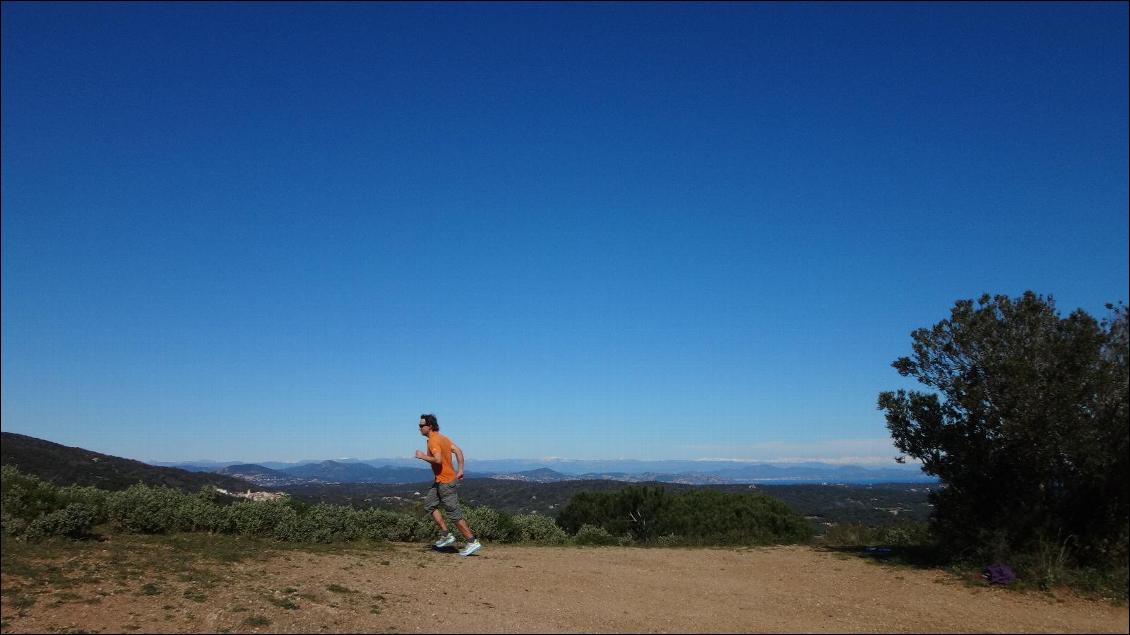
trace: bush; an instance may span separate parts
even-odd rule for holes
[[[807,542],[811,538],[812,529],[805,519],[777,500],[758,493],[725,493],[707,489],[672,493],[661,487],[630,487],[611,492],[585,492],[575,495],[558,517],[558,522],[566,531],[577,532],[582,525],[600,526],[611,535],[629,534],[636,542],[649,543],[664,535],[669,543],[675,535],[685,544],[709,545],[732,544],[774,544]]]
[[[10,515],[6,511],[0,511],[0,529],[2,529],[4,535],[16,537],[20,537],[25,533],[29,523],[27,520]]]
[[[214,502],[216,497],[204,491],[192,496],[184,496],[177,511],[178,523],[180,530],[194,532],[200,531],[211,533],[234,533],[234,521],[228,507],[219,504]]]
[[[629,487],[622,490],[610,492],[583,492],[576,494],[562,510],[558,517],[559,524],[568,531],[575,533],[586,523],[603,528],[611,535],[629,534],[634,540],[645,541],[658,535],[661,519],[668,518],[674,496],[661,487]]]
[[[359,511],[357,521],[361,528],[361,535],[369,539],[397,541],[409,541],[426,538],[430,536],[432,525],[430,521],[422,521],[410,515],[377,508],[371,508]]]
[[[34,476],[21,473],[18,469],[10,465],[0,466],[0,504],[6,516],[13,520],[20,519],[26,522],[31,522],[42,514],[55,511],[65,506],[59,499],[57,487]]]
[[[107,492],[91,487],[66,486],[61,488],[32,475],[23,474],[14,466],[7,465],[0,467],[0,502],[3,512],[0,518],[4,534],[36,540],[54,536],[83,537],[89,535],[94,524],[105,521],[105,503]]]
[[[90,486],[68,485],[57,489],[57,498],[60,504],[67,506],[74,503],[80,503],[91,508],[95,525],[108,522],[107,503],[109,492]]]
[[[539,514],[520,514],[512,517],[512,523],[515,530],[514,539],[519,542],[529,542],[547,544],[561,544],[567,542],[568,534],[550,518]]]
[[[324,543],[350,541],[360,537],[364,534],[363,528],[357,517],[357,512],[350,507],[320,503],[310,508],[308,512],[301,517],[299,524],[304,540],[309,542]]]
[[[913,522],[907,522],[883,528],[880,533],[880,542],[885,545],[902,547],[911,546],[926,546],[931,544],[932,540],[927,523]]]
[[[725,544],[792,544],[809,542],[812,535],[811,525],[801,516],[776,499],[757,493],[726,493],[713,490],[696,490],[673,496],[666,515],[660,518],[653,535],[673,534],[681,537],[686,544],[712,545]]]
[[[902,522],[892,526],[882,527],[869,526],[858,523],[848,523],[829,527],[824,536],[825,544],[836,546],[854,546],[879,545],[904,547],[913,546],[930,546],[932,542],[928,524],[919,522]]]
[[[110,493],[107,497],[106,505],[108,518],[121,529],[135,533],[167,533],[182,530],[182,516],[181,508],[186,496],[177,490],[165,487],[151,487],[139,483],[123,491]]]
[[[823,537],[824,543],[831,546],[849,546],[872,545],[877,543],[877,532],[875,528],[859,523],[843,523],[833,525],[827,528]]]
[[[573,537],[573,542],[578,545],[599,546],[603,546],[623,544],[620,539],[610,534],[608,531],[601,527],[588,524],[584,524],[579,528],[577,532]]]
[[[231,516],[235,532],[244,535],[262,537],[271,537],[285,541],[303,541],[306,537],[299,524],[299,516],[295,509],[284,502],[276,501],[257,502],[247,501],[239,501],[228,508]]]
[[[38,540],[54,536],[61,536],[73,538],[80,538],[90,535],[96,515],[96,510],[89,505],[82,503],[72,503],[63,509],[44,514],[33,521],[27,526],[26,537],[30,540]]]
[[[504,513],[485,506],[479,507],[463,506],[462,510],[465,518],[477,538],[485,539],[497,542],[514,542],[517,530],[510,516]]]
[[[11,466],[3,466],[1,528],[6,535],[36,539],[52,536],[82,537],[90,533],[94,525],[111,520],[120,531],[151,534],[180,532],[235,533],[292,542],[340,542],[362,538],[411,541],[429,537],[432,524],[408,514],[379,509],[356,510],[351,507],[326,504],[310,505],[287,497],[278,501],[261,502],[239,501],[227,506],[213,488],[205,487],[195,494],[186,494],[172,488],[148,486],[140,483],[120,492],[108,492],[92,487],[71,486],[59,487],[33,476],[23,474]],[[508,516],[483,507],[471,513],[488,539],[509,540],[514,531]]]
[[[675,547],[685,544],[685,540],[681,537],[675,534],[668,534],[659,536],[653,540],[651,544],[656,547]]]

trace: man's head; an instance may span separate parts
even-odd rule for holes
[[[438,420],[434,414],[424,414],[420,416],[419,427],[420,433],[426,437],[430,432],[434,431],[439,432],[439,427]]]

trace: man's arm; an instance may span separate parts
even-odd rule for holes
[[[417,450],[415,453],[415,457],[433,464],[442,464],[442,460],[439,448],[435,447],[436,448],[429,448],[430,454]]]
[[[452,446],[452,450],[458,462],[458,466],[456,470],[456,480],[463,479],[465,463],[463,454],[461,450],[458,446],[453,444]]]

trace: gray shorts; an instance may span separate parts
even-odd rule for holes
[[[424,503],[425,511],[429,513],[438,508],[442,501],[448,520],[457,521],[463,518],[460,508],[457,491],[458,482],[451,483],[433,483],[425,496]]]

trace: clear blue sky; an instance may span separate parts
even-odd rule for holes
[[[1105,316],[1104,303],[1128,299],[1128,4],[294,4],[2,4],[2,429],[135,459],[283,459],[412,456],[419,413],[435,412],[469,458],[820,458],[859,462],[894,457],[876,395],[910,385],[889,364],[910,351],[910,331],[943,320],[956,299],[1029,290],[1053,295],[1063,313],[1078,307]]]

